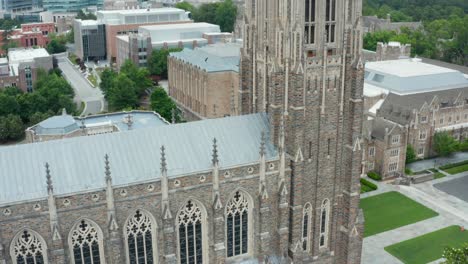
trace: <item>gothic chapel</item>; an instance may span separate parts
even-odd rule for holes
[[[240,116],[222,118],[130,131],[4,147],[0,147],[0,264],[124,264],[315,263],[360,264],[364,220],[359,203],[362,152],[360,142],[363,103],[362,99],[364,67],[361,57],[361,0],[245,0],[244,39],[241,55],[239,98]]]

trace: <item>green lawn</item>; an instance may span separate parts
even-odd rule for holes
[[[468,243],[468,231],[460,231],[460,226],[452,226],[433,232],[408,240],[386,247],[385,250],[400,260],[405,263],[418,264],[423,264],[434,261],[441,258],[445,247],[459,247],[464,243]]]
[[[362,199],[361,202],[361,208],[363,209],[365,218],[365,229],[364,236],[366,237],[390,230],[430,218],[437,216],[439,214],[432,210],[397,192],[388,192],[382,194]]]
[[[452,175],[455,174],[463,172],[468,171],[468,164],[464,164],[466,165],[463,165],[447,169],[445,169],[446,172]]]
[[[440,172],[436,172],[434,175],[434,179],[438,179],[441,178],[446,177],[446,175]]]

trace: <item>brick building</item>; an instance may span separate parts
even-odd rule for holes
[[[121,35],[116,37],[117,49],[116,61],[118,69],[128,59],[132,60],[135,64],[142,66],[146,66],[147,59],[151,54],[152,50],[166,49],[171,48],[185,48],[192,49],[203,46],[220,42],[224,42],[231,39],[232,34],[220,32],[220,26],[207,23],[183,23],[181,24],[160,25],[142,26],[138,28],[138,33],[130,33],[127,35]]]
[[[47,71],[53,68],[53,59],[44,48],[37,49],[27,48],[11,48],[8,53],[8,58],[3,58],[0,62],[0,88],[9,87],[17,87],[25,92],[33,92],[33,84],[37,78],[38,70],[41,69]]]
[[[396,148],[400,148],[399,155],[399,163],[393,162],[384,166],[374,165],[372,156],[368,160],[367,171],[376,170],[385,178],[404,173],[405,167],[406,146],[411,145],[414,149],[418,158],[427,158],[436,155],[433,149],[433,138],[436,132],[446,131],[453,135],[456,140],[463,140],[468,138],[468,77],[457,70],[447,68],[425,63],[418,59],[402,59],[396,60],[367,63],[364,90],[366,104],[365,109],[370,123],[368,127],[369,153],[374,153],[373,146],[377,144],[389,154],[397,152]],[[401,145],[394,145],[392,138],[399,137]],[[388,133],[382,133],[384,123]],[[371,123],[378,123],[377,127],[373,127]],[[397,156],[391,155],[395,161]],[[376,156],[376,162],[380,158]],[[386,158],[385,162],[391,160]],[[381,136],[372,136],[376,134]]]
[[[149,25],[174,24],[181,23],[192,23],[193,21],[189,18],[189,14],[183,10],[174,8],[158,8],[154,9],[134,9],[97,11],[97,21],[92,20],[82,21],[79,23],[74,22],[74,28],[76,39],[81,40],[80,35],[85,35],[81,32],[89,27],[100,28],[98,27],[104,28],[98,36],[105,39],[102,43],[94,43],[89,47],[92,49],[102,49],[106,51],[106,58],[110,61],[115,61],[117,54],[117,42],[116,37],[119,35],[126,35],[130,33],[137,33],[140,26]],[[82,59],[88,59],[84,53],[86,45],[86,40],[76,42],[76,55]],[[85,25],[85,27],[81,27],[81,25]]]
[[[246,6],[245,25],[248,38],[241,51],[240,88],[239,100],[241,116],[212,119],[127,132],[106,134],[0,148],[1,183],[0,187],[0,261],[9,264],[30,261],[46,263],[252,263],[360,263],[363,228],[363,215],[359,208],[359,201],[362,148],[360,144],[362,120],[362,98],[364,67],[362,63],[360,42],[346,41],[360,37],[361,1],[315,1],[295,2],[279,0],[255,0]],[[278,20],[265,19],[270,14],[278,14]],[[311,32],[316,32],[317,42],[311,43]],[[260,28],[250,24],[258,20]],[[327,40],[320,40],[328,30]],[[332,50],[321,53],[316,50]],[[317,30],[310,31],[312,24]],[[307,44],[300,40],[308,38]]]
[[[187,120],[194,120],[206,118],[214,118],[235,115],[238,108],[237,90],[239,86],[239,72],[240,50],[241,45],[237,43],[220,43],[190,50],[192,49],[186,49],[180,52],[171,53],[168,59],[168,72],[169,94],[178,103],[179,107],[183,110],[184,116]]]
[[[55,33],[55,23],[29,23],[27,24],[22,24],[20,29],[12,30],[7,39],[11,42],[16,42],[18,47],[40,47],[45,48],[50,41],[49,36],[50,33]],[[5,33],[2,29],[0,32],[0,42],[3,42]],[[7,52],[0,48],[0,54],[3,54]]]

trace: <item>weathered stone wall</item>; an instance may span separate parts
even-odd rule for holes
[[[102,230],[106,263],[124,263],[126,258],[125,235],[125,222],[139,209],[148,212],[155,218],[157,226],[157,237],[153,240],[157,243],[159,263],[174,263],[178,257],[177,247],[177,228],[176,221],[178,211],[183,208],[189,199],[200,203],[207,214],[206,222],[204,226],[207,235],[206,248],[210,263],[224,263],[226,259],[225,236],[225,205],[237,190],[247,193],[253,205],[251,218],[253,243],[249,250],[249,256],[261,258],[265,255],[276,255],[280,241],[280,236],[287,227],[287,223],[283,212],[288,204],[288,198],[278,194],[278,173],[279,165],[277,160],[266,163],[266,197],[259,195],[260,168],[258,163],[235,168],[221,168],[219,173],[220,183],[220,198],[223,208],[215,209],[213,201],[213,173],[209,172],[177,177],[169,179],[169,202],[172,219],[163,219],[161,202],[161,186],[159,180],[129,186],[115,187],[113,191],[118,230],[111,231],[107,211],[106,190],[98,189],[90,192],[56,197],[55,203],[57,207],[60,239],[54,240],[49,223],[48,200],[34,201],[0,207],[0,249],[2,245],[4,250],[0,252],[0,263],[4,260],[7,264],[11,264],[10,251],[10,243],[14,236],[26,228],[36,231],[46,240],[50,264],[70,263],[69,233],[74,225],[81,219],[88,219],[96,223]]]

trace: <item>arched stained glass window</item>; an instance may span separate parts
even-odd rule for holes
[[[247,197],[243,192],[237,191],[234,195],[229,201],[226,206],[226,226],[227,248],[227,256],[230,257],[245,254],[248,252],[249,222],[249,203]]]
[[[101,230],[95,223],[89,220],[83,219],[76,224],[72,230],[70,234],[70,244],[72,255],[72,259],[74,264],[99,264],[104,263],[103,250],[102,239],[103,239]]]
[[[319,243],[320,247],[326,247],[328,240],[329,219],[330,209],[330,203],[328,199],[325,199],[322,204],[321,210],[320,221],[320,239]]]
[[[11,249],[11,256],[14,264],[47,264],[47,248],[45,242],[41,236],[35,232],[30,230],[24,230],[19,233],[15,237],[12,242]]]
[[[179,213],[177,219],[179,243],[179,255],[181,264],[199,264],[203,263],[203,230],[204,226],[203,221],[205,217],[200,207],[196,202],[189,200]]]
[[[311,221],[312,209],[311,205],[308,203],[304,206],[303,215],[303,220],[302,239],[302,246],[304,251],[305,251],[309,250],[309,246],[311,227]]]
[[[125,229],[125,233],[126,241],[128,248],[128,259],[130,264],[150,264],[157,263],[156,252],[156,242],[155,244],[156,232],[155,223],[151,220],[152,218],[145,212],[141,210],[137,210],[133,215],[127,222]]]

